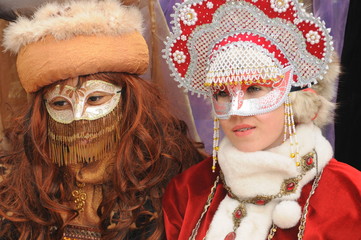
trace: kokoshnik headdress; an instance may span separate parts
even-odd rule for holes
[[[333,46],[332,38],[329,34],[330,30],[325,28],[325,23],[304,10],[297,0],[188,0],[175,6],[173,34],[167,39],[164,54],[172,73],[179,85],[196,94],[201,95],[212,97],[213,109],[216,116],[215,121],[213,151],[214,165],[217,158],[219,136],[218,131],[219,127],[218,118],[227,118],[231,115],[247,116],[265,113],[274,110],[286,101],[286,120],[285,131],[288,131],[292,142],[296,141],[295,131],[292,109],[287,97],[290,91],[306,88],[322,80],[328,69],[328,65],[331,61]],[[253,85],[268,86],[271,90],[265,95],[253,98],[244,98],[246,89]],[[220,91],[226,91],[229,97],[226,103],[219,102],[216,97],[211,96]],[[297,157],[298,151],[291,145],[291,158]]]
[[[142,16],[138,8],[123,5],[117,0],[83,0],[60,3],[49,3],[40,7],[31,18],[19,17],[16,22],[11,23],[4,31],[4,48],[17,54],[17,69],[20,81],[26,92],[33,93],[44,87],[61,80],[102,72],[121,72],[140,75],[146,71],[149,64],[148,47],[142,35]],[[49,112],[48,125],[49,153],[52,160],[59,165],[63,165],[80,162],[90,162],[104,158],[117,143],[120,137],[119,123],[121,116],[120,109],[120,101],[121,87],[93,79],[82,84],[81,88],[74,88],[67,86],[63,89],[56,85],[52,93],[61,94],[72,103],[75,98],[82,103],[87,94],[91,93],[93,88],[106,92],[114,96],[111,103],[105,106],[108,109],[89,109],[83,118],[73,119],[69,116],[57,116],[56,112],[49,111],[48,101],[53,96],[45,94],[46,106]]]

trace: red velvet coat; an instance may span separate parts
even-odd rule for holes
[[[311,198],[307,217],[306,228],[303,239],[308,240],[361,240],[361,172],[345,164],[332,159],[324,169],[321,179],[315,193]],[[190,236],[202,212],[207,199],[218,173],[211,173],[212,160],[209,158],[192,167],[172,180],[168,186],[165,193],[163,203],[164,217],[167,240],[187,240]],[[196,240],[203,239],[206,233],[219,204],[225,196],[226,192],[220,182],[217,187],[215,195],[211,204],[201,223]],[[276,240],[290,240],[297,239],[298,226],[286,230],[278,229],[273,239]],[[311,189],[312,182],[303,187],[301,196],[298,202],[303,207]]]

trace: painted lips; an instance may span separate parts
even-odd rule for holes
[[[237,136],[245,136],[251,134],[256,127],[249,125],[244,124],[242,125],[238,125],[232,128],[232,130],[235,134]]]

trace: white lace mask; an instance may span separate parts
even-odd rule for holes
[[[293,73],[292,72],[292,68],[288,67],[282,70],[282,76],[277,77],[275,80],[265,81],[265,83],[250,80],[248,84],[226,84],[221,86],[213,87],[213,92],[212,103],[214,112],[219,119],[228,119],[231,115],[248,116],[261,114],[269,112],[279,107],[284,102],[287,95],[290,91]]]

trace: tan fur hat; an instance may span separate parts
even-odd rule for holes
[[[116,0],[82,0],[62,3],[49,3],[39,8],[30,19],[23,17],[18,18],[16,22],[11,23],[4,31],[3,45],[5,49],[17,54],[17,68],[20,80],[25,90],[30,93],[37,91],[41,88],[62,79],[100,72],[125,72],[133,74],[143,74],[147,69],[149,61],[148,48],[142,34],[142,24],[143,20],[140,12],[136,7],[124,6]]]
[[[320,81],[316,84],[311,87],[314,91],[306,91],[302,90],[293,92],[290,93],[290,99],[292,103],[295,119],[296,124],[314,122],[315,125],[322,127],[333,121],[334,117],[334,112],[336,105],[333,101],[333,99],[335,96],[338,77],[341,71],[339,59],[336,52],[333,52],[332,61],[328,64],[329,68],[322,81]]]

